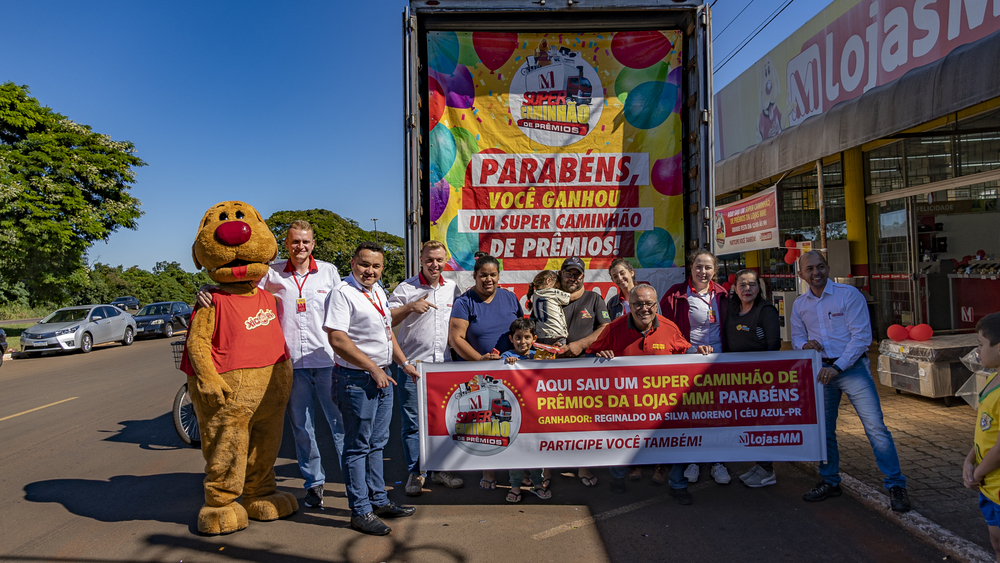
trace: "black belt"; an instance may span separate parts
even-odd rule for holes
[[[822,363],[832,365],[836,363],[839,359],[840,358],[822,358]]]

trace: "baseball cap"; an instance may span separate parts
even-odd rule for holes
[[[585,272],[585,266],[583,261],[578,257],[570,257],[565,260],[561,266],[561,270],[567,270],[573,268],[578,269],[581,273]]]

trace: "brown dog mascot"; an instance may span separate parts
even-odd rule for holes
[[[193,249],[195,266],[206,268],[210,277],[220,285],[211,307],[200,308],[192,318],[187,338],[187,359],[190,366],[189,392],[200,426],[203,455],[206,461],[205,502],[198,515],[198,531],[204,534],[224,534],[247,528],[249,518],[266,522],[291,515],[299,508],[293,494],[276,490],[274,467],[282,438],[283,418],[292,383],[292,366],[277,319],[277,302],[273,295],[255,287],[268,271],[268,262],[277,256],[277,242],[258,212],[245,202],[227,201],[212,207],[203,217]]]

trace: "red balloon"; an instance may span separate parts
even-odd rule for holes
[[[667,57],[673,48],[671,43],[660,31],[631,31],[616,33],[612,39],[611,48],[612,53],[616,60],[629,68],[640,69],[649,67]]]
[[[980,260],[984,259],[986,255],[985,251],[981,249],[976,252],[976,258]]]
[[[787,251],[784,258],[785,263],[791,265],[795,262],[798,257],[798,251]]]
[[[887,328],[887,335],[891,340],[895,341],[899,341],[907,339],[909,335],[905,327],[898,324],[894,324]]]
[[[728,281],[722,284],[722,285],[728,294],[731,290],[732,286],[732,282]]]
[[[731,283],[735,283],[736,277],[736,275],[734,274],[730,274],[727,279],[727,281]]]
[[[785,247],[788,249],[795,249],[797,246],[797,242],[792,239],[787,239],[785,243]]]
[[[443,90],[438,82],[435,78],[430,77],[428,82],[429,86],[428,90],[429,92],[428,100],[429,112],[429,131],[434,128],[442,116],[444,112],[446,104],[446,99]]]
[[[473,43],[476,53],[485,66],[489,68],[492,74],[506,63],[518,45],[518,33],[473,32]]]
[[[915,326],[910,330],[909,337],[910,339],[918,341],[925,341],[929,339],[933,336],[933,328],[927,324],[920,324]]]
[[[906,325],[904,327],[907,332],[908,336],[909,335],[914,327],[913,325]]]

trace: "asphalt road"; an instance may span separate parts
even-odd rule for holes
[[[389,522],[395,531],[385,538],[366,537],[348,529],[349,514],[338,470],[330,457],[325,510],[302,509],[289,519],[270,523],[252,522],[247,530],[221,537],[201,537],[195,531],[196,514],[203,500],[201,489],[203,462],[200,452],[181,443],[173,428],[169,407],[184,377],[174,369],[169,341],[158,339],[122,348],[119,344],[98,347],[90,354],[53,355],[2,363],[0,377],[0,561],[188,561],[255,561],[259,562],[384,561],[698,561],[941,561],[943,556],[846,496],[816,504],[803,503],[801,496],[813,480],[789,464],[777,464],[778,485],[754,491],[735,483],[725,487],[703,481],[691,487],[696,503],[683,508],[647,480],[630,484],[626,495],[610,495],[607,470],[597,470],[600,486],[587,490],[574,478],[555,476],[552,499],[544,502],[527,493],[522,504],[505,504],[506,487],[490,493],[478,490],[476,473],[462,474],[469,486],[455,491],[433,486],[415,500],[401,494],[405,472],[398,438],[392,438],[386,456],[390,499],[419,506],[415,517]],[[302,489],[288,427],[276,469],[280,487],[301,497]],[[328,428],[319,430],[323,451],[333,452]],[[398,419],[393,422],[392,436],[398,436]],[[747,464],[732,464],[736,474]]]

